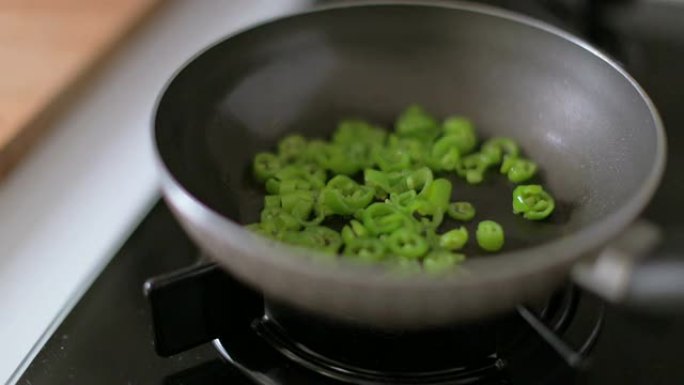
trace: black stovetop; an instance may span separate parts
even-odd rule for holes
[[[149,303],[143,294],[142,287],[147,278],[191,265],[197,261],[197,250],[180,229],[164,204],[160,203],[153,209],[34,359],[18,383],[23,385],[58,384],[80,385],[149,384],[189,385],[196,384],[253,384],[240,371],[223,359],[214,346],[207,344],[168,358],[159,357],[155,352]],[[481,383],[492,385],[540,385],[544,384],[565,385],[577,384],[672,385],[684,378],[684,367],[680,364],[684,349],[684,319],[661,319],[634,314],[607,307],[603,328],[586,369],[571,370],[556,353],[529,330],[524,349],[535,347],[533,352],[513,357],[515,369]],[[223,344],[227,350],[236,349],[233,359],[242,360],[251,369],[256,368],[268,378],[281,378],[288,369],[271,353],[260,355],[265,346],[254,329],[248,327],[234,333],[238,338]],[[588,294],[583,293],[581,299],[594,301]],[[518,371],[537,373],[532,376]]]
[[[148,215],[36,356],[17,383],[24,385],[57,384],[85,384],[251,384],[246,376],[224,359],[214,346],[206,344],[168,358],[159,357],[155,352],[150,308],[142,289],[145,279],[195,264],[198,259],[198,251],[181,230],[163,203],[159,203]],[[684,156],[684,119],[684,110],[680,105],[684,98],[684,76],[681,72],[684,55],[684,30],[678,25],[663,25],[667,20],[684,20],[684,6],[667,5],[642,5],[648,3],[612,1],[602,13],[590,15],[588,24],[586,14],[559,6],[574,1],[486,1],[504,4],[557,4],[548,8],[554,22],[570,20],[575,31],[588,37],[619,59],[644,87],[659,108],[667,129],[669,146],[668,167],[664,181],[644,216],[662,227],[665,238],[657,255],[684,254],[684,223],[678,214],[684,213],[684,178],[680,177]],[[658,317],[634,313],[607,305],[602,330],[585,369],[572,369],[522,321],[518,327],[530,334],[524,345],[534,353],[512,356],[510,365],[521,371],[535,371],[542,374],[531,377],[506,371],[485,384],[540,385],[601,385],[610,384],[633,385],[670,385],[684,383],[684,316]],[[224,346],[233,359],[244,360],[244,365],[260,370],[264,381],[280,376],[297,365],[269,352],[258,332],[260,326],[247,325],[242,329],[236,330],[232,345],[226,342]],[[596,299],[585,293],[580,293],[581,302],[595,303]],[[538,6],[529,11],[539,18]],[[654,10],[647,7],[666,7]]]

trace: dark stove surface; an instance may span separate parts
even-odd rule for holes
[[[187,266],[195,262],[198,251],[178,226],[165,206],[161,204],[154,208],[66,318],[32,362],[18,383],[23,385],[52,384],[127,384],[179,384],[184,382],[172,382],[173,375],[188,369],[198,373],[210,373],[205,381],[188,383],[195,384],[237,384],[246,383],[232,368],[223,364],[211,346],[204,346],[168,359],[158,357],[154,349],[152,338],[152,322],[148,303],[143,294],[143,284],[147,278]],[[202,371],[197,367],[210,368]]]
[[[150,277],[192,265],[197,259],[197,250],[184,234],[163,204],[158,203],[42,348],[18,381],[21,385],[62,384],[178,384],[249,384],[253,382],[221,356],[212,345],[204,345],[169,358],[159,357],[154,351],[152,324],[149,305],[142,293],[143,282]],[[565,1],[485,1],[518,9],[542,18],[548,14],[553,23],[566,22],[572,25],[571,29],[584,35],[618,57],[652,97],[664,120],[669,142],[668,167],[664,181],[644,216],[663,227],[665,239],[659,255],[684,255],[684,223],[681,216],[684,211],[684,179],[680,176],[684,161],[684,109],[680,108],[684,97],[684,77],[681,72],[684,61],[684,6],[671,2]],[[537,378],[529,380],[519,373],[492,379],[484,384],[540,385],[544,384],[565,385],[671,385],[684,383],[684,317],[657,318],[607,306],[602,332],[585,369],[572,371],[547,344],[539,344],[534,354],[518,357],[508,365],[520,371],[535,371]],[[245,328],[241,354],[258,364],[264,379],[278,379],[284,369],[260,354],[268,349],[252,328]],[[589,17],[582,11],[577,11],[572,4],[604,4]],[[592,297],[585,294],[581,299],[591,301]],[[224,340],[227,350],[232,347]]]
[[[142,286],[147,278],[196,263],[197,251],[178,226],[165,206],[161,202],[151,212],[34,359],[18,383],[23,385],[58,384],[72,385],[157,384],[191,385],[196,384],[253,384],[233,365],[228,364],[213,346],[205,345],[168,358],[159,357],[155,352],[149,304],[142,293]],[[604,326],[587,369],[572,371],[548,345],[535,338],[525,340],[524,354],[512,355],[508,364],[511,370],[489,377],[477,384],[500,385],[573,385],[577,384],[672,385],[684,379],[684,368],[681,364],[684,336],[684,319],[656,319],[627,313],[608,308]],[[223,344],[234,359],[263,378],[272,379],[294,378],[287,371],[298,365],[291,363],[287,364],[248,326],[242,330],[235,330],[231,340]],[[302,381],[280,383],[336,383],[331,381],[310,382]],[[583,300],[592,298],[584,293]]]

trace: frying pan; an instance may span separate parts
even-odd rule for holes
[[[159,99],[154,122],[154,133],[164,197],[188,234],[212,258],[232,274],[277,301],[340,320],[386,328],[421,328],[491,315],[549,294],[569,276],[612,300],[648,302],[654,297],[682,298],[681,290],[673,294],[671,282],[655,282],[648,277],[648,289],[634,290],[637,275],[629,254],[605,246],[629,227],[652,196],[664,169],[665,139],[661,122],[651,101],[633,79],[606,56],[573,36],[539,21],[494,8],[463,3],[400,2],[334,6],[272,20],[222,40],[194,57],[172,79]],[[406,106],[417,101],[440,118],[455,113],[472,118],[483,137],[498,135],[513,137],[544,172],[545,183],[561,203],[549,223],[533,224],[511,214],[509,186],[495,181],[473,189],[457,183],[453,196],[475,201],[480,219],[492,218],[501,222],[506,230],[508,248],[496,255],[471,255],[456,275],[438,278],[421,275],[401,277],[371,268],[350,265],[316,263],[315,251],[303,251],[253,235],[240,225],[257,221],[264,193],[251,181],[249,163],[256,152],[272,148],[287,133],[298,132],[310,137],[328,137],[342,117],[362,117],[391,128],[392,119]],[[643,227],[636,227],[626,239],[650,239]]]

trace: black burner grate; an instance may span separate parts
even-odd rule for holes
[[[290,383],[423,384],[516,384],[515,378],[525,378],[525,384],[563,384],[546,380],[554,373],[562,373],[564,379],[573,378],[576,371],[585,365],[587,354],[598,338],[603,320],[603,305],[597,302],[592,306],[576,288],[570,285],[556,293],[541,306],[518,306],[518,311],[495,318],[423,331],[398,331],[375,330],[326,318],[272,302],[264,303],[260,296],[250,293],[214,265],[200,265],[149,282],[148,292],[152,301],[158,349],[164,356],[187,349],[189,340],[197,344],[216,337],[214,344],[223,357],[259,383],[270,384]],[[180,316],[177,310],[182,303],[201,304],[204,309]],[[240,298],[239,306],[231,306],[231,297]],[[195,325],[191,330],[182,325]]]

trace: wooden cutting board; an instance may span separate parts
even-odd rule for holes
[[[9,171],[49,127],[49,122],[67,102],[74,89],[119,42],[159,4],[162,0],[0,0],[0,179]]]

